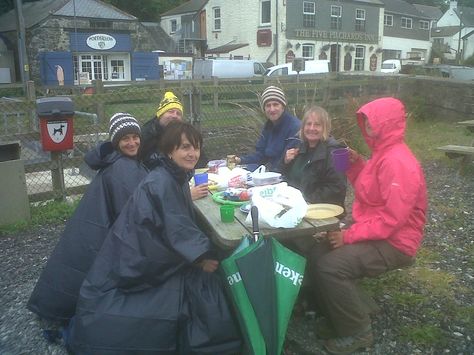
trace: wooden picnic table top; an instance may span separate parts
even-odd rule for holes
[[[199,224],[215,243],[220,247],[224,249],[231,249],[237,246],[244,235],[252,235],[252,227],[244,222],[248,214],[241,212],[238,205],[235,208],[235,220],[231,223],[223,223],[220,218],[220,204],[214,201],[210,193],[207,197],[193,201]],[[339,229],[339,220],[335,217],[317,220],[304,219],[297,227],[288,229],[282,228],[260,228],[260,233],[264,236],[270,236],[274,237],[278,240],[283,240],[293,238],[310,237],[319,232],[334,230]]]
[[[474,132],[474,120],[468,120],[464,121],[461,121],[456,123],[458,124],[465,127],[472,132]]]

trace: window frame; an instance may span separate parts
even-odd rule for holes
[[[221,31],[222,27],[222,18],[221,7],[217,6],[212,8],[213,24],[213,31],[216,32]],[[218,12],[218,16],[216,16],[216,12]]]
[[[393,15],[385,14],[384,15],[384,26],[391,27],[393,27],[394,21]],[[390,17],[390,23],[387,22],[389,21],[387,21]]]
[[[364,71],[365,67],[365,62],[366,50],[365,46],[356,46],[355,52],[354,55],[354,71]],[[363,54],[363,56],[358,56],[359,49],[360,50],[362,50]]]
[[[303,1],[303,27],[309,27],[311,28],[316,27],[316,3],[313,1]],[[313,11],[306,11],[305,9],[305,5],[312,5],[313,7]]]
[[[355,13],[355,31],[360,32],[365,32],[366,30],[366,10],[364,9],[360,9],[356,8]],[[362,18],[358,15],[363,14]]]
[[[266,26],[271,25],[272,17],[271,0],[260,0],[260,17],[259,15],[260,25],[262,26]],[[264,18],[263,17],[264,15],[268,15],[268,22],[263,22]],[[268,5],[268,9],[264,9],[264,5],[266,4]],[[268,11],[268,14],[265,13]]]
[[[341,5],[331,5],[330,10],[330,14],[331,18],[330,23],[330,28],[333,29],[337,30],[341,30],[342,26],[342,12],[343,10]],[[338,14],[333,13],[333,9],[339,9]]]
[[[178,27],[177,22],[177,20],[175,19],[171,19],[170,22],[170,33],[172,34],[176,33]]]
[[[401,28],[406,29],[413,29],[413,19],[409,17],[402,16],[401,19],[401,23],[400,21]],[[403,23],[405,19],[406,24],[405,27]],[[409,22],[410,26],[408,28],[408,24]]]
[[[429,30],[430,28],[430,22],[426,20],[419,20],[419,29],[424,30]],[[423,24],[426,24],[426,27],[423,26]]]
[[[314,60],[315,52],[315,45],[311,43],[303,43],[301,47],[301,49],[302,57],[306,60]],[[311,54],[310,52],[311,55],[304,55],[306,50],[310,50]]]

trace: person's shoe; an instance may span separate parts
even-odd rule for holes
[[[371,330],[369,330],[364,332],[357,335],[344,337],[333,338],[326,341],[325,347],[328,352],[332,354],[349,354],[359,349],[373,346],[374,341],[373,334]]]
[[[327,340],[336,337],[336,333],[334,329],[328,320],[324,317],[320,317],[316,319],[316,323],[315,328],[316,337],[323,340]]]

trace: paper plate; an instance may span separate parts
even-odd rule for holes
[[[326,218],[335,217],[343,213],[344,209],[340,206],[332,204],[326,204],[320,203],[322,204],[312,204],[308,205],[307,213],[306,213],[305,217],[311,219],[322,219]]]
[[[227,204],[236,206],[240,206],[242,205],[247,204],[250,202],[248,200],[244,201],[233,201],[224,199],[223,194],[225,192],[221,191],[219,192],[213,193],[212,198],[215,202],[222,204]]]

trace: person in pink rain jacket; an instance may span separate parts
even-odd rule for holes
[[[391,270],[412,264],[423,237],[426,219],[427,203],[426,185],[422,168],[404,140],[406,121],[404,104],[397,99],[388,97],[374,100],[361,107],[357,113],[357,121],[366,142],[372,153],[370,159],[365,160],[356,151],[350,150],[351,164],[346,174],[354,189],[354,200],[352,210],[353,224],[345,229],[328,233],[326,241],[315,246],[310,252],[310,271],[314,287],[316,306],[325,315],[328,338],[324,346],[330,353],[345,354],[374,344],[369,311],[359,296],[359,291],[356,286],[356,280],[365,277],[374,277]]]

